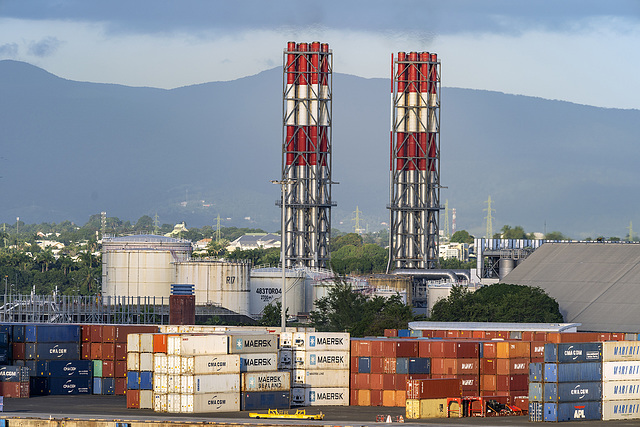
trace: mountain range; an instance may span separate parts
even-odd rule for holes
[[[143,215],[156,216],[161,224],[185,221],[190,226],[214,225],[219,214],[223,226],[256,227],[279,232],[279,187],[270,183],[281,176],[282,116],[282,71],[276,68],[232,81],[207,83],[168,90],[66,80],[27,63],[5,60],[0,61],[0,222],[14,223],[17,217],[27,223],[72,221],[83,225],[91,215],[106,211],[108,216],[134,222]],[[457,210],[456,227],[484,237],[490,196],[494,233],[504,225],[521,226],[528,232],[559,231],[572,238],[626,236],[633,220],[640,226],[640,199],[636,199],[640,185],[638,130],[640,110],[608,109],[559,101],[487,91],[442,87],[441,106],[441,202]],[[388,224],[390,87],[388,79],[369,79],[333,73],[333,180],[340,183],[333,186],[332,226],[343,231],[353,231],[357,208],[361,227],[377,232]]]

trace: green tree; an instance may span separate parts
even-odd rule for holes
[[[458,230],[451,236],[450,241],[453,242],[472,244],[474,243],[474,236],[470,235],[466,230]]]
[[[259,322],[259,325],[264,326],[281,326],[282,321],[281,316],[281,308],[282,306],[280,301],[276,301],[276,302],[269,304],[264,308],[262,317]],[[286,316],[290,315],[288,307],[286,311]]]
[[[335,238],[331,244],[331,252],[337,251],[344,246],[348,245],[357,246],[363,246],[363,237],[356,233],[349,233],[336,238]]]
[[[562,233],[558,231],[555,231],[545,234],[545,239],[548,240],[569,240],[569,238]]]
[[[501,322],[532,323],[550,323],[563,322],[563,317],[559,310],[559,304],[541,289],[536,287],[498,283],[493,285],[482,287],[475,292],[471,292],[464,286],[454,286],[448,298],[442,299],[436,302],[432,310],[430,320],[437,321]]]
[[[154,223],[153,219],[149,216],[148,215],[144,215],[139,218],[134,227],[135,230],[140,232],[151,233],[154,229]]]

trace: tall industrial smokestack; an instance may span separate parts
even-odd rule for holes
[[[392,58],[391,92],[392,97],[390,184],[390,236],[388,272],[394,269],[431,269],[439,267],[438,244],[440,197],[440,65],[436,54],[411,52],[398,52],[396,61]]]
[[[306,43],[289,42],[283,54],[283,122],[282,177],[284,188],[284,227],[282,239],[286,267],[303,266],[329,268],[329,247],[331,224],[331,207],[336,205],[331,201],[331,129],[332,117],[332,53],[327,44],[318,42]]]

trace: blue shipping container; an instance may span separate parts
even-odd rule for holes
[[[290,409],[290,391],[281,391],[277,392],[241,392],[241,410],[245,411],[250,410],[285,409]]]
[[[127,389],[132,390],[138,390],[140,387],[139,376],[139,372],[137,371],[128,371],[127,374]]]
[[[408,358],[397,358],[396,361],[396,374],[408,374]]]
[[[102,393],[102,378],[98,377],[94,377],[92,380],[93,388],[93,394],[97,395],[101,395]]]
[[[359,357],[358,364],[358,373],[370,373],[371,367],[371,362],[369,357]]]
[[[529,366],[529,382],[539,382],[543,381],[543,364],[541,363],[530,363]]]
[[[29,360],[80,360],[80,345],[77,343],[25,343],[25,358]]]
[[[544,422],[562,422],[569,421],[592,420],[600,420],[602,417],[602,403],[597,401],[589,401],[585,402],[550,403],[544,403]]]
[[[602,382],[580,382],[576,383],[544,383],[544,402],[570,402],[593,401],[600,401],[602,398]]]
[[[559,344],[547,343],[544,347],[544,360],[546,363],[565,362],[575,363],[582,362],[591,362],[602,361],[602,343],[571,343]]]
[[[52,395],[87,394],[91,394],[92,384],[92,377],[83,376],[85,377],[49,377],[49,394]]]
[[[430,370],[431,360],[430,358],[408,358],[408,374],[430,374]]]
[[[12,334],[12,338],[13,342],[17,343],[21,343],[25,342],[25,325],[13,325]]]
[[[140,374],[140,390],[152,390],[153,388],[153,372],[149,371],[141,371]]]
[[[9,338],[9,334],[6,332],[0,332],[0,347],[8,347],[8,346],[10,343]]]
[[[30,378],[30,396],[43,396],[49,394],[48,377],[43,377],[34,376]]]
[[[25,327],[25,342],[38,343],[65,343],[69,342],[76,343],[80,343],[81,337],[81,326],[77,325],[54,325],[32,324]]]
[[[93,362],[90,360],[48,360],[46,361],[38,361],[39,365],[41,363],[45,366],[45,370],[49,372],[49,376],[54,377],[89,377],[93,376]]]
[[[13,342],[12,336],[13,326],[14,325],[8,324],[0,324],[0,333],[7,333],[8,335],[8,341],[9,343]]]
[[[583,363],[544,363],[544,382],[569,382],[592,381],[602,381],[602,364],[598,362],[587,362]]]
[[[9,365],[5,366],[0,366],[0,382],[23,382],[28,381],[29,377],[29,371],[27,367],[21,366],[14,366]]]
[[[410,331],[407,329],[402,329],[398,330],[398,337],[403,337],[405,338],[410,337]]]
[[[114,395],[115,393],[115,378],[102,378],[102,394],[105,395]]]

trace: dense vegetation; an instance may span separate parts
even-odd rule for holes
[[[466,287],[454,286],[448,298],[436,302],[431,313],[430,320],[435,321],[501,322],[533,323],[546,323],[563,322],[563,317],[559,310],[559,304],[539,288],[520,285],[500,284],[482,287],[474,292],[469,291]]]

